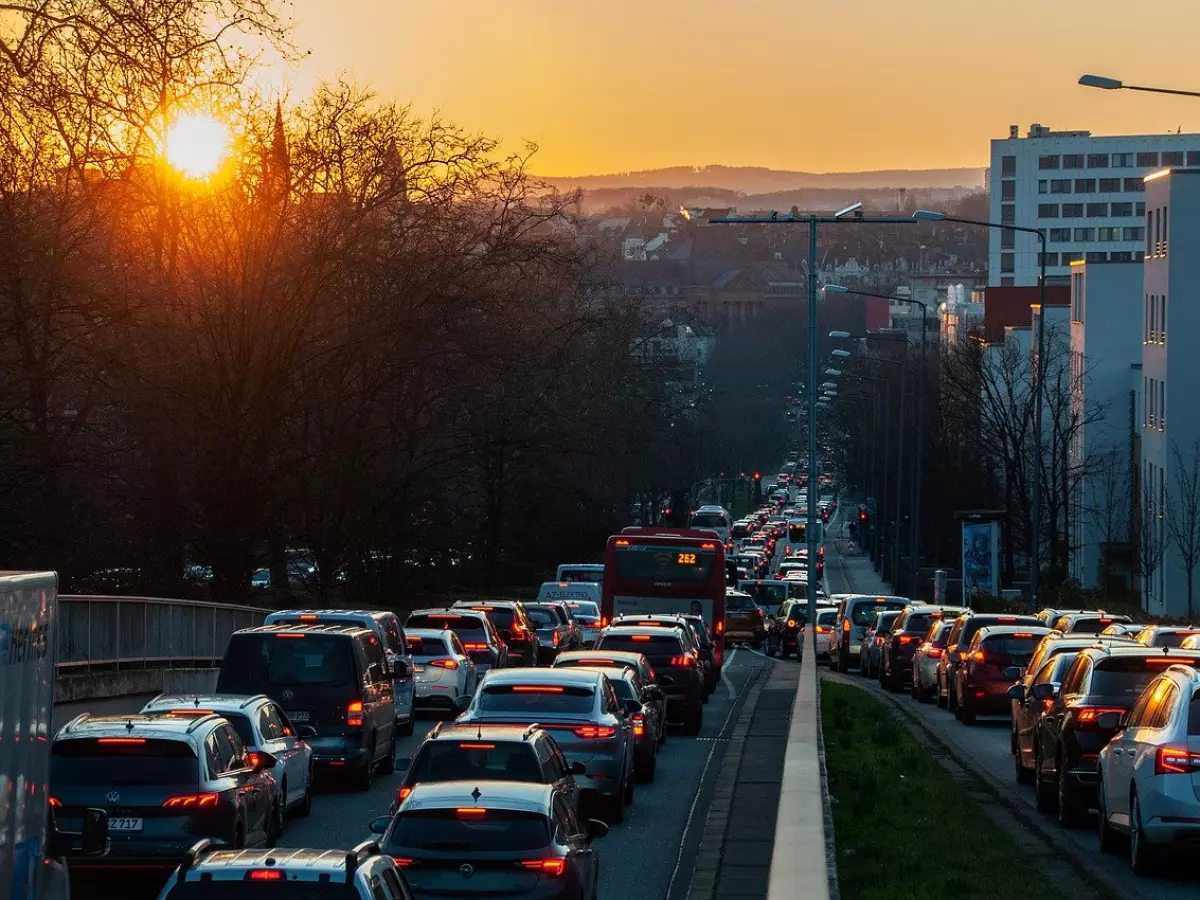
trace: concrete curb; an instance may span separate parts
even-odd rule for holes
[[[767,900],[831,900],[831,881],[836,886],[836,873],[830,866],[826,824],[829,813],[819,717],[819,691],[813,634],[807,628],[800,674],[789,727],[768,886]]]

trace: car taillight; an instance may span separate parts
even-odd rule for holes
[[[943,648],[934,646],[929,648],[927,654],[929,658],[936,659],[941,658],[944,652]]]
[[[50,796],[48,802],[51,808],[61,808],[63,805],[61,801],[57,798],[52,796]]]
[[[463,645],[465,650],[472,651],[480,651],[489,649],[488,644],[484,643],[464,643]]]
[[[644,736],[645,730],[645,719],[642,713],[632,715],[633,729],[634,737],[640,737]]]
[[[1191,753],[1187,748],[1161,747],[1157,750],[1155,762],[1155,775],[1172,774],[1189,774],[1200,769],[1200,754]]]
[[[846,618],[842,620],[842,629],[844,633],[848,635],[851,629],[851,624],[850,619]]]
[[[411,794],[413,790],[411,786],[402,786],[397,792],[397,804],[402,803]]]
[[[692,656],[686,654],[684,655],[676,656],[672,657],[669,664],[673,667],[689,667],[693,666],[695,662]]]
[[[969,661],[979,663],[984,663],[986,660],[986,654],[981,650],[977,650],[970,654]]]
[[[170,809],[186,809],[209,808],[217,806],[219,801],[219,793],[205,793],[190,795],[180,795],[172,797],[163,802],[162,807]]]
[[[279,869],[263,869],[261,870],[251,870],[246,876],[248,880],[257,881],[280,881],[284,880],[285,873]]]
[[[600,627],[603,628],[607,627],[608,623],[608,619],[607,616],[602,616],[600,620]]]
[[[716,628],[717,634],[722,634],[724,630],[724,620],[717,622]]]
[[[527,631],[523,626],[514,623],[511,630],[511,635],[514,640],[526,640],[529,636]]]
[[[795,628],[797,625],[797,621],[794,619],[787,619],[787,627],[791,628]]]
[[[565,872],[566,864],[566,858],[547,858],[543,859],[522,861],[520,864],[525,869],[537,871],[543,874],[555,877],[561,876]]]
[[[818,625],[815,630],[817,634],[826,634],[831,632],[831,629],[825,626]]]
[[[601,726],[587,725],[585,726],[579,726],[572,729],[574,734],[581,739],[604,739],[614,737],[616,733],[616,728],[609,726]]]
[[[886,639],[882,636],[876,635],[873,642],[877,646],[882,646]]]
[[[431,660],[428,665],[449,670],[454,670],[458,668],[458,661],[452,658],[444,658]]]
[[[361,727],[364,723],[364,707],[362,701],[356,701],[351,703],[347,706],[346,721],[347,726],[352,727]]]
[[[556,630],[553,634],[553,645],[558,646],[560,639],[560,633]]]
[[[1074,708],[1074,717],[1076,725],[1082,728],[1092,729],[1096,728],[1096,720],[1100,715],[1111,712],[1120,715],[1124,714],[1125,710],[1121,708],[1101,707],[1095,707],[1086,706]]]
[[[413,858],[397,857],[392,857],[394,862],[397,866],[402,868],[412,866],[414,862]]]
[[[905,645],[911,643],[917,639],[914,635],[903,634],[898,636],[898,641],[901,645]]]
[[[247,764],[252,768],[257,768],[259,765],[262,757],[258,751],[247,751],[246,756]]]

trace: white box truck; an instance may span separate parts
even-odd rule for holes
[[[66,868],[59,860],[73,844],[75,853],[102,855],[107,849],[107,815],[102,809],[87,809],[82,834],[66,834],[55,829],[48,791],[50,761],[56,639],[57,577],[54,573],[0,572],[0,899],[9,900],[68,900],[70,893]]]

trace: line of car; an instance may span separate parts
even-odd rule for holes
[[[622,616],[599,630],[599,611],[591,601],[532,603],[490,601],[414,611],[403,626],[385,614],[346,610],[290,611],[277,621],[234,633],[212,693],[159,695],[136,716],[77,716],[52,741],[51,802],[61,826],[70,830],[91,806],[108,810],[111,850],[103,857],[69,857],[73,873],[138,867],[174,871],[159,896],[166,899],[208,896],[198,886],[221,880],[221,896],[241,897],[255,883],[304,881],[308,896],[393,898],[497,893],[584,900],[595,896],[599,865],[590,843],[622,820],[639,781],[653,780],[670,725],[694,736],[723,665],[702,617],[688,615]],[[275,851],[288,816],[311,814],[315,779],[327,775],[347,776],[357,789],[368,790],[376,773],[391,774],[398,764],[405,774],[387,815],[370,823],[379,840],[347,851]],[[458,717],[435,727],[410,760],[396,760],[397,737],[411,732],[414,714],[426,708]],[[395,699],[402,690],[409,696],[403,715]]]
[[[1126,848],[1135,875],[1157,873],[1169,857],[1200,839],[1200,627],[1144,624],[1099,610],[1042,610],[1035,615],[978,612],[962,608],[856,595],[841,597],[829,667],[878,678],[881,687],[894,692],[907,689],[914,700],[948,709],[965,725],[974,725],[980,715],[1007,715],[1015,781],[1033,788],[1036,809],[1056,815],[1063,828],[1077,829],[1094,820],[1100,852],[1109,853]]]

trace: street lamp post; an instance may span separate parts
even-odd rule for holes
[[[1077,82],[1082,86],[1107,90],[1125,90],[1193,97],[1200,97],[1200,91],[1181,90],[1132,85],[1128,85],[1118,79],[1092,74],[1083,74]]]
[[[886,517],[881,515],[880,511],[888,507],[888,475],[890,467],[890,445],[887,438],[890,434],[891,384],[890,380],[881,376],[852,371],[848,373],[850,377],[858,378],[882,383],[884,388],[883,411],[883,456],[882,475],[880,476],[874,464],[874,457],[876,440],[872,440],[872,480],[878,489],[873,495],[879,500],[878,508],[872,515],[873,519],[882,519],[886,524]],[[877,541],[872,541],[872,558],[878,554],[882,560],[882,550]],[[868,356],[859,358],[872,360],[887,361],[877,357]],[[886,542],[886,525],[885,523],[882,539]],[[878,425],[878,408],[877,406],[875,424]]]
[[[920,364],[918,370],[915,453],[915,473],[912,485],[910,552],[910,592],[915,600],[919,591],[918,576],[921,519],[920,512],[923,482],[925,372],[927,367],[927,352],[928,306],[925,302],[914,299],[856,290],[837,285],[824,285],[824,291],[872,297],[919,306],[921,310]]]
[[[912,215],[915,220],[942,221],[1036,235],[1040,243],[1039,264],[1039,318],[1036,339],[1036,360],[1033,373],[1034,383],[1034,410],[1035,466],[1031,489],[1030,607],[1033,613],[1039,609],[1038,598],[1040,559],[1041,504],[1041,482],[1043,471],[1043,403],[1045,363],[1045,326],[1046,258],[1046,235],[1043,229],[949,216],[936,211],[918,210]]]
[[[911,224],[914,220],[907,217],[883,216],[864,216],[861,203],[855,203],[831,215],[798,215],[791,213],[785,216],[774,212],[767,216],[730,216],[709,218],[709,224],[808,225],[808,303],[809,371],[807,381],[808,405],[808,465],[806,541],[808,552],[807,622],[816,623],[817,555],[816,536],[818,519],[816,510],[817,494],[816,413],[818,366],[817,333],[817,227],[823,224],[844,225],[883,224],[890,225]]]

